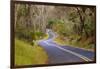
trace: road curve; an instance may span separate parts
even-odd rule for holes
[[[55,43],[54,43],[53,39],[57,37],[56,36],[55,33],[50,30],[49,29],[47,33],[49,36],[50,37],[46,40],[40,40],[38,43],[40,46],[44,48],[47,53],[49,59],[48,63],[50,64],[63,63],[72,63],[83,62],[87,62],[95,60],[94,59],[94,52],[88,51],[82,49],[76,48],[69,46],[61,46]]]

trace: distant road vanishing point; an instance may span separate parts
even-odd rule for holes
[[[89,62],[94,61],[94,52],[90,51],[87,51],[79,48],[75,48],[70,46],[61,46],[53,41],[54,37],[55,39],[56,37],[55,33],[51,30],[48,30],[47,33],[49,35],[48,39],[44,40],[40,40],[39,43],[40,46],[43,47],[46,52],[47,52],[49,62],[48,60],[49,65],[50,64],[65,63],[72,63],[85,62]]]

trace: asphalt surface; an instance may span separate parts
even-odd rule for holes
[[[41,40],[39,41],[39,45],[43,47],[46,52],[47,52],[49,60],[48,62],[49,64],[64,63],[72,63],[83,62],[87,62],[95,60],[94,59],[94,52],[85,50],[79,48],[75,48],[70,46],[61,46],[57,44],[53,41],[54,37],[55,39],[56,37],[55,33],[50,30],[48,30],[47,33],[49,36],[49,38],[45,40]]]

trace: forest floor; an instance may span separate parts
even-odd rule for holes
[[[15,38],[15,64],[18,65],[30,65],[35,64],[33,65],[37,64],[35,65],[39,64],[43,64],[47,63],[48,59],[48,57],[46,53],[43,48],[37,45],[38,46],[33,46],[31,45],[27,42],[23,40],[19,40],[18,38]]]

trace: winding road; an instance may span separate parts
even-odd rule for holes
[[[75,48],[70,46],[61,46],[57,44],[53,41],[54,37],[55,39],[56,37],[55,33],[51,30],[48,30],[47,33],[49,35],[48,39],[40,40],[38,44],[44,48],[44,49],[47,53],[49,59],[48,63],[50,64],[63,63],[72,63],[83,62],[87,62],[95,60],[94,59],[94,52],[85,50],[79,48]]]

